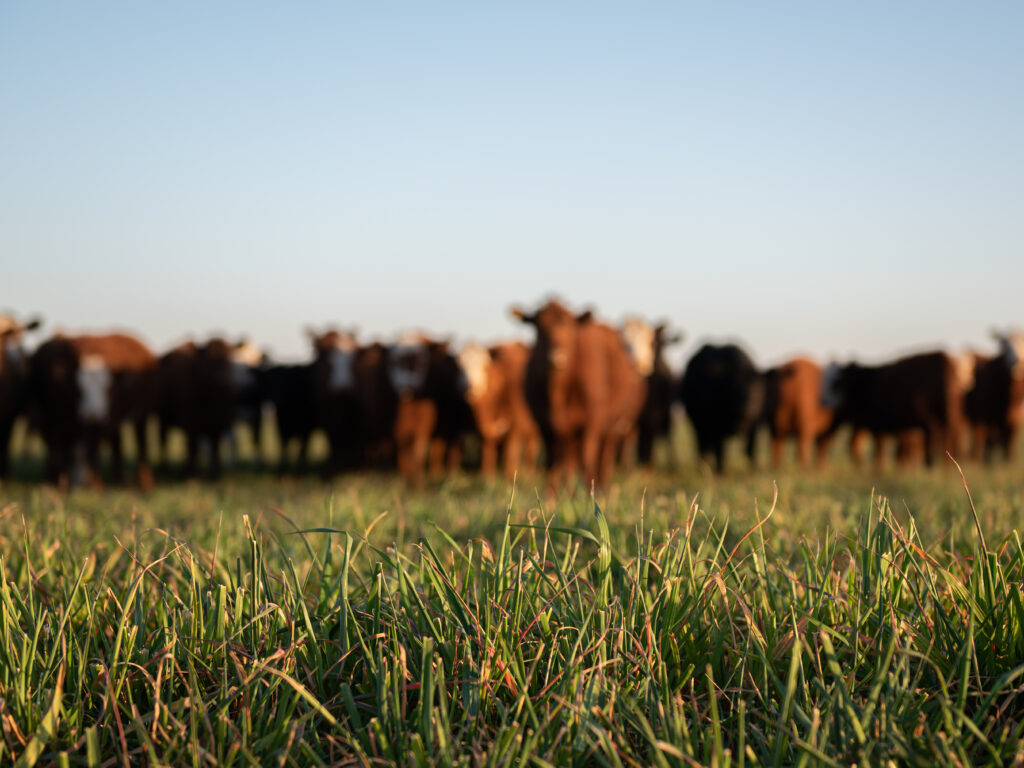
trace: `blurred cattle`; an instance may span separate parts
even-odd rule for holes
[[[619,334],[611,327],[595,321],[589,311],[577,316],[558,301],[550,300],[533,314],[513,308],[513,315],[536,329],[536,339],[528,362],[525,381],[526,399],[543,437],[551,485],[570,479],[581,470],[583,482],[605,485],[610,478],[615,458],[634,431],[646,396],[646,382],[638,372]]]
[[[974,460],[991,459],[995,449],[999,449],[1006,460],[1012,460],[1015,456],[1017,439],[1024,416],[1024,333],[993,334],[1000,347],[996,357],[976,357],[971,385],[967,388],[964,400],[964,410],[971,434],[971,453]]]
[[[416,484],[421,482],[425,464],[429,461],[430,474],[438,477],[445,468],[452,472],[461,465],[463,436],[475,429],[473,414],[465,397],[467,382],[446,341],[435,341],[421,334],[411,334],[404,337],[388,349],[388,369],[391,385],[398,398],[394,426],[395,448],[399,471],[406,479]]]
[[[232,440],[234,425],[241,411],[240,405],[245,397],[251,402],[257,387],[256,370],[249,343],[243,341],[233,344],[216,337],[200,344],[185,342],[162,356],[157,363],[157,401],[156,410],[160,424],[161,444],[166,451],[170,429],[181,428],[186,438],[185,474],[194,477],[199,471],[201,453],[208,453],[208,471],[211,477],[218,478],[222,472],[221,444],[224,439]],[[258,427],[255,433],[258,445]]]
[[[40,322],[37,318],[26,324],[9,315],[0,315],[0,480],[8,478],[10,471],[10,461],[9,456],[11,436],[16,419],[24,413],[28,400],[28,360],[22,345],[24,333],[39,328]]]
[[[637,420],[637,457],[641,464],[648,467],[652,466],[655,440],[662,439],[668,443],[670,456],[674,455],[670,438],[672,404],[675,397],[675,380],[662,354],[667,346],[682,342],[683,334],[669,334],[666,324],[654,326],[638,317],[630,317],[623,323],[621,334],[638,372],[646,381],[646,394],[643,406]]]
[[[145,430],[147,418],[154,405],[156,357],[140,340],[128,335],[116,333],[103,335],[55,336],[41,345],[32,356],[30,364],[31,419],[47,446],[47,480],[61,484],[77,481],[79,473],[91,484],[99,484],[99,451],[102,441],[110,443],[114,481],[123,479],[122,425],[127,422],[134,428],[138,457],[138,482],[145,490],[153,486]]]
[[[524,394],[524,384],[530,351],[522,342],[510,342],[489,347],[473,344],[465,346],[459,353],[458,359],[468,383],[466,398],[472,410],[481,440],[481,471],[485,477],[493,477],[496,471],[500,452],[502,456],[505,476],[510,479],[522,468],[532,470],[536,468],[541,446],[540,432],[532,416]]]
[[[962,385],[956,362],[943,352],[929,352],[906,357],[884,365],[868,366],[852,363],[842,366],[832,364],[825,369],[822,389],[823,405],[834,408],[834,418],[829,434],[841,425],[848,424],[855,430],[851,450],[855,463],[860,459],[858,444],[866,433],[876,438],[875,459],[880,466],[884,460],[884,445],[889,437],[898,437],[905,451],[912,451],[913,437],[903,433],[919,429],[924,434],[925,462],[931,466],[944,450],[956,455],[962,420]]]
[[[680,388],[681,399],[696,434],[698,451],[701,457],[711,453],[716,473],[724,469],[724,448],[726,439],[733,436],[745,437],[747,458],[753,463],[757,425],[763,410],[764,396],[764,381],[748,355],[734,343],[720,346],[706,344],[699,349],[686,365]]]
[[[317,410],[315,364],[309,363],[294,365],[270,365],[258,370],[258,397],[260,405],[267,403],[272,409],[277,428],[281,454],[278,470],[281,474],[288,468],[288,456],[291,444],[297,440],[299,444],[298,469],[302,472],[307,466],[307,450],[310,437],[317,426]]]
[[[365,405],[362,401],[357,372],[357,359],[360,355],[360,350],[354,333],[331,329],[324,332],[307,331],[312,343],[314,355],[313,369],[316,421],[326,434],[329,445],[329,455],[324,470],[325,476],[359,467],[363,461],[362,425]]]
[[[812,450],[817,441],[817,464],[824,465],[828,440],[817,440],[825,435],[832,420],[832,412],[822,404],[822,382],[823,368],[807,358],[797,357],[764,373],[764,420],[768,425],[772,442],[772,463],[774,467],[780,467],[785,440],[792,437],[797,439],[797,453],[800,466],[806,468],[810,466]]]

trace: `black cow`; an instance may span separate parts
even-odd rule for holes
[[[878,366],[866,366],[855,363],[839,366],[834,363],[825,369],[822,387],[823,404],[835,409],[833,421],[827,435],[845,423],[851,425],[855,437],[869,433],[876,439],[876,463],[882,464],[884,441],[891,436],[906,440],[907,434],[920,430],[925,435],[925,460],[930,466],[944,451],[956,455],[962,419],[962,386],[954,360],[942,351],[917,354]]]
[[[0,479],[8,479],[10,471],[9,459],[10,441],[14,424],[17,418],[24,413],[28,403],[28,360],[22,346],[23,334],[38,327],[41,322],[37,319],[25,324],[8,315],[0,315]]]
[[[283,473],[288,465],[288,452],[292,441],[299,440],[298,470],[305,470],[307,463],[307,449],[310,436],[317,426],[317,409],[315,367],[312,363],[293,365],[271,365],[258,371],[257,376],[258,401],[261,406],[264,402],[273,408],[279,438],[281,453],[279,471]]]
[[[699,454],[703,456],[709,454],[713,456],[715,472],[722,471],[724,464],[724,447],[726,439],[732,436],[745,437],[747,457],[753,462],[756,430],[763,406],[764,392],[764,381],[748,355],[736,345],[728,344],[723,346],[705,345],[688,361],[680,387],[681,400],[695,429]]]

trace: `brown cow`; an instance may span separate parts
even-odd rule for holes
[[[971,431],[971,455],[974,460],[992,459],[994,449],[1000,449],[1008,462],[1015,456],[1020,428],[1024,419],[1024,333],[1001,334],[993,332],[1000,347],[999,355],[992,357],[975,356],[974,378],[964,398],[964,409]]]
[[[581,469],[584,482],[604,485],[609,480],[616,456],[620,454],[623,444],[633,432],[646,395],[646,383],[632,362],[620,335],[611,327],[594,321],[590,312],[577,316],[556,300],[550,300],[535,313],[529,314],[515,308],[512,315],[536,328],[536,338],[527,367],[525,383],[526,398],[543,437],[552,488],[559,480],[567,480]]]
[[[30,365],[30,382],[33,420],[47,446],[47,479],[63,485],[76,479],[77,469],[83,469],[86,481],[99,484],[98,458],[101,441],[108,441],[112,449],[113,473],[116,482],[123,477],[122,424],[128,421],[134,429],[138,455],[138,482],[144,490],[152,487],[145,426],[155,401],[155,381],[156,357],[141,341],[129,335],[113,333],[103,335],[55,336],[40,346],[33,354]]]
[[[820,467],[825,462],[828,443],[825,439],[819,440],[827,431],[832,419],[832,411],[822,404],[822,367],[807,358],[798,357],[765,372],[765,387],[764,420],[768,425],[772,442],[772,462],[774,467],[780,467],[785,439],[795,437],[797,441],[797,454],[800,465],[805,468],[810,466],[812,448],[817,440],[817,462]]]
[[[15,421],[24,411],[27,405],[28,389],[28,361],[22,345],[23,334],[38,327],[41,322],[36,318],[25,325],[10,315],[0,315],[0,480],[8,478],[10,471],[9,456],[11,435]]]
[[[476,344],[469,344],[460,351],[458,359],[468,382],[466,397],[472,409],[481,439],[481,471],[485,477],[493,477],[497,468],[499,452],[503,454],[505,476],[510,479],[524,466],[528,471],[535,468],[540,454],[541,442],[540,432],[532,416],[524,394],[524,383],[530,351],[522,342],[509,342],[487,348]]]

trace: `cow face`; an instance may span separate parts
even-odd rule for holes
[[[645,378],[651,375],[654,370],[657,352],[657,331],[648,323],[637,317],[632,317],[627,319],[622,328],[621,335],[629,353],[639,374]]]
[[[577,317],[558,301],[550,300],[537,313],[527,314],[519,310],[514,310],[512,314],[525,323],[534,325],[537,330],[537,349],[542,350],[546,357],[546,361],[554,371],[567,370],[573,358],[579,322],[589,322],[591,318],[589,312]]]
[[[77,373],[77,382],[79,391],[78,414],[84,423],[103,423],[110,417],[110,392],[112,376],[104,358],[98,355],[84,355],[80,361]]]
[[[1024,332],[1014,332],[1007,334],[993,333],[1000,347],[1000,355],[1004,360],[1011,373],[1011,377],[1015,380],[1024,380]]]
[[[231,379],[234,389],[239,391],[256,386],[256,373],[259,367],[264,363],[264,354],[258,347],[247,340],[243,340],[234,345],[230,352],[231,374]]]
[[[423,336],[407,336],[388,349],[388,376],[395,391],[403,399],[414,397],[425,384],[429,370],[431,357],[431,345]]]
[[[466,397],[471,401],[477,401],[486,393],[488,386],[488,373],[491,363],[491,354],[486,348],[477,344],[470,344],[463,348],[458,355],[459,366],[466,382]]]
[[[22,343],[24,333],[38,328],[41,323],[38,319],[34,319],[27,324],[22,324],[12,316],[6,315],[0,315],[0,371],[7,365],[16,366],[22,364],[25,359],[25,355]]]
[[[835,411],[844,401],[845,397],[843,376],[844,368],[837,363],[832,362],[825,367],[822,373],[820,396],[820,406]]]
[[[358,350],[358,345],[354,333],[331,330],[322,334],[310,333],[315,355],[320,360],[325,361],[328,370],[327,387],[332,392],[344,392],[352,390],[355,385],[355,363]]]

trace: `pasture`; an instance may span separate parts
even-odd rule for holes
[[[547,500],[538,476],[488,483],[471,474],[457,474],[414,493],[395,477],[367,473],[338,477],[332,484],[236,471],[223,484],[165,483],[148,495],[124,488],[59,494],[45,487],[18,483],[0,488],[0,765],[680,765],[1023,765],[1024,555],[1017,532],[1024,514],[1022,467],[964,465],[974,509],[956,467],[880,472],[837,462],[826,472],[742,470],[718,478],[698,468],[685,444],[680,469],[622,477],[594,498],[582,487]]]

